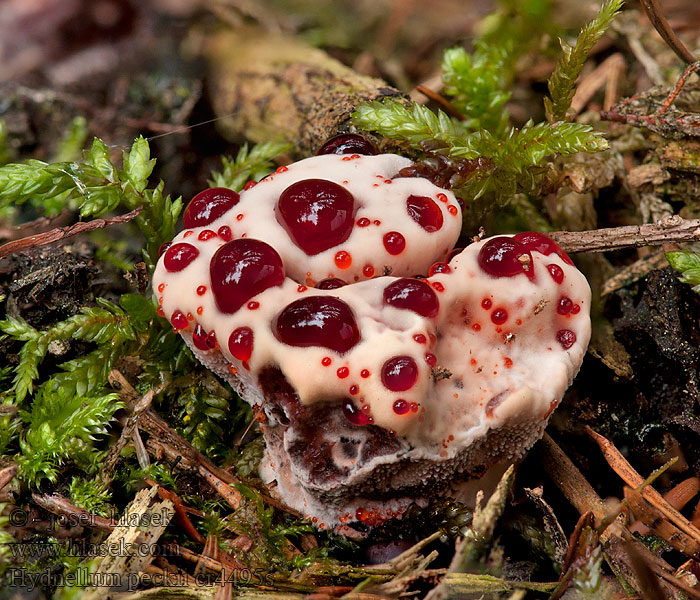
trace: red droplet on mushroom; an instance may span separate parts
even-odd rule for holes
[[[547,265],[547,269],[550,274],[552,278],[557,284],[561,284],[564,278],[564,274],[563,269],[558,265],[552,264]]]
[[[508,318],[508,314],[506,310],[502,308],[496,308],[491,314],[491,318],[492,322],[499,325],[505,323]]]
[[[179,310],[175,310],[171,316],[170,321],[174,328],[179,330],[186,329],[189,323],[186,316],[183,312]]]
[[[258,182],[254,181],[255,180],[251,180],[245,183],[243,190],[244,189],[246,191],[256,186]]]
[[[247,327],[238,327],[231,334],[228,341],[228,348],[232,355],[237,359],[243,361],[249,360],[252,354],[253,346],[253,331]]]
[[[426,336],[422,334],[417,334],[413,336],[414,341],[421,344],[425,344],[427,341]]]
[[[358,219],[357,224],[358,227],[365,227],[369,226],[371,222],[368,218],[363,217],[363,218]]]
[[[363,426],[369,424],[369,416],[356,408],[352,400],[349,399],[345,401],[343,408],[343,413],[346,418],[352,425]]]
[[[215,237],[217,237],[217,235],[214,231],[207,229],[202,231],[198,234],[198,240],[202,241],[206,241]]]
[[[472,325],[472,329],[477,332],[481,330],[481,327],[479,323],[475,323]]]
[[[341,367],[337,369],[336,373],[338,377],[339,378],[343,379],[348,377],[349,375],[349,371],[348,367]]]
[[[566,351],[576,342],[576,336],[574,332],[570,330],[566,329],[562,329],[557,332],[556,337],[557,340]]]
[[[346,251],[340,251],[335,254],[334,261],[337,267],[344,270],[349,268],[352,263],[352,258],[351,254]]]
[[[257,301],[251,301],[247,303],[247,308],[250,310],[256,310],[260,307],[260,303]]]
[[[383,235],[383,243],[387,252],[392,255],[397,255],[403,252],[406,245],[406,241],[404,237],[400,232],[393,231]]]
[[[197,295],[201,295],[200,296],[205,294],[207,289],[206,286],[202,285],[201,285],[197,287],[196,290]]]
[[[581,309],[580,305],[576,304],[574,304],[571,310],[572,315],[573,314],[577,314],[579,313]]]
[[[392,391],[404,391],[410,389],[416,382],[418,375],[418,366],[412,357],[408,356],[398,356],[390,359],[385,362],[382,368],[381,377],[382,382],[386,388]]]
[[[370,375],[370,371],[366,369],[362,369],[364,370],[361,370],[360,374],[362,378],[368,378]]]
[[[324,357],[321,362],[323,366],[328,366],[332,363],[332,359],[329,357]]]
[[[276,338],[287,345],[299,347],[318,346],[325,347],[340,353],[344,353],[357,344],[360,338],[360,333],[353,312],[346,303],[337,298],[329,296],[310,296],[295,301],[284,308],[278,317],[274,326],[274,331]]]
[[[456,205],[449,205],[448,208],[448,212],[453,216],[457,216],[458,212],[458,209]]]
[[[500,236],[491,239],[484,244],[478,255],[478,263],[482,270],[495,277],[511,277],[524,273],[529,277],[533,277],[532,257],[527,248],[513,238]]]
[[[277,220],[294,242],[299,247],[308,255],[314,255],[344,242],[350,235],[354,222],[354,198],[347,189],[333,182],[321,179],[306,179],[292,184],[282,192],[276,206],[276,214]]]
[[[215,332],[211,331],[207,336],[205,342],[207,346],[209,349],[213,349],[217,348],[218,344]]]
[[[340,134],[331,138],[322,145],[317,152],[316,155],[334,154],[339,155],[351,154],[370,155],[374,155],[378,154],[378,150],[371,142],[359,135],[355,134]]]
[[[428,274],[429,278],[438,273],[451,273],[451,268],[447,263],[443,262],[435,262],[429,269]]]
[[[426,362],[429,366],[434,367],[437,363],[437,359],[435,355],[431,353],[426,353],[424,358]]]
[[[553,253],[557,254],[561,258],[570,265],[574,264],[567,254],[562,250],[558,244],[548,237],[538,232],[525,232],[514,235],[514,238],[524,245],[529,251],[535,251],[547,256]]]
[[[224,214],[239,202],[239,196],[235,191],[225,188],[211,188],[198,193],[190,202],[184,212],[183,217],[183,224],[185,228],[190,228],[206,226]]]
[[[371,265],[365,265],[362,271],[364,276],[370,278],[374,276],[375,271],[373,266]]]
[[[228,226],[224,225],[219,227],[217,231],[218,236],[225,242],[231,241],[233,236],[231,228]]]
[[[393,404],[393,411],[398,415],[403,415],[407,413],[412,409],[410,403],[403,399],[397,399]]]
[[[359,386],[354,384],[355,385],[351,385],[349,389],[349,393],[352,395],[356,395],[359,391]]]
[[[199,254],[199,249],[188,243],[178,243],[171,246],[165,253],[163,259],[163,263],[167,271],[172,272],[179,272],[189,265],[192,261],[196,259]]]
[[[434,317],[438,314],[439,308],[439,302],[437,296],[431,287],[423,281],[415,279],[402,278],[389,284],[384,290],[383,295],[384,303],[388,304],[396,308],[411,310],[424,317]]]
[[[172,242],[164,242],[159,248],[159,257],[161,256],[169,249],[172,244]]]
[[[165,287],[165,283],[160,283],[157,288],[158,292],[161,293],[164,291]]]
[[[482,308],[487,310],[491,308],[492,304],[492,301],[488,298],[484,298],[481,303]]]
[[[337,289],[348,284],[344,280],[337,278],[325,278],[318,282],[315,286],[318,289],[328,290]]]
[[[427,232],[434,232],[440,230],[443,224],[443,215],[441,209],[430,197],[423,196],[410,195],[406,201],[408,215],[416,222]]]
[[[438,292],[444,292],[445,288],[443,284],[440,282],[432,282],[431,284],[432,288]]]
[[[248,238],[234,240],[221,246],[212,257],[210,265],[211,286],[218,308],[224,313],[233,314],[252,297],[271,287],[282,285],[285,278],[283,263],[278,253],[270,246],[264,242]]]
[[[566,315],[572,312],[573,307],[573,303],[570,298],[566,297],[567,296],[562,296],[559,300],[557,307],[557,313],[561,315]]]
[[[206,343],[207,333],[198,323],[194,331],[192,339],[195,347],[201,350],[206,351],[210,349]]]

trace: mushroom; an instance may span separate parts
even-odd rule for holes
[[[461,228],[461,207],[452,193],[424,179],[401,177],[398,172],[412,161],[394,154],[322,154],[284,167],[238,194],[220,187],[203,191],[192,200],[184,214],[184,228],[160,257],[153,280],[161,314],[170,320],[202,363],[228,381],[256,410],[267,446],[261,474],[281,499],[322,526],[373,525],[401,514],[409,504],[440,494],[455,495],[460,484],[480,476],[493,464],[519,458],[538,438],[581,364],[590,336],[590,289],[583,275],[553,241],[538,232],[487,238],[449,257]]]

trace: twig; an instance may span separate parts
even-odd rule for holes
[[[659,116],[664,114],[669,108],[681,91],[691,74],[700,69],[700,61],[691,64],[686,68],[667,97],[658,111]]]
[[[52,495],[33,493],[32,498],[35,503],[49,512],[61,516],[68,517],[69,521],[77,525],[108,531],[112,531],[118,524],[116,521],[89,512],[76,506],[64,497],[57,494]]]
[[[646,224],[593,230],[577,232],[554,232],[547,234],[561,246],[564,251],[569,253],[586,252],[601,252],[629,248],[660,245],[670,242],[687,242],[700,240],[700,219],[686,220],[677,215],[673,215],[664,218],[653,224]]]
[[[421,93],[430,99],[436,102],[442,106],[448,114],[461,120],[465,120],[468,118],[462,113],[440,94],[423,85],[416,85],[415,90]]]
[[[689,64],[695,62],[696,59],[674,32],[663,14],[657,0],[639,0],[653,26],[668,45],[680,59]]]
[[[19,251],[50,244],[86,232],[106,227],[112,225],[131,221],[138,216],[141,211],[142,207],[138,208],[126,214],[114,217],[101,219],[96,219],[86,222],[80,222],[68,227],[56,228],[46,232],[26,237],[6,243],[0,247],[0,259]]]
[[[0,472],[0,490],[2,490],[14,477],[18,470],[18,465],[14,464],[3,468]]]

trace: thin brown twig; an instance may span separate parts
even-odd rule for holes
[[[56,515],[68,517],[72,523],[85,527],[95,528],[106,531],[111,531],[117,526],[117,522],[111,519],[100,516],[80,508],[71,503],[68,499],[57,494],[43,494],[33,493],[32,498],[35,503],[49,512]]]
[[[2,490],[14,477],[18,470],[18,465],[14,464],[3,468],[0,472],[0,490]]]
[[[664,218],[653,224],[647,224],[609,228],[576,232],[561,231],[548,233],[548,236],[559,244],[565,252],[571,253],[584,252],[600,252],[630,248],[661,245],[670,242],[688,242],[700,240],[700,219],[687,220],[677,215],[672,215]]]
[[[700,68],[700,60],[689,65],[684,71],[667,97],[658,111],[657,115],[663,115],[669,108],[681,91],[691,74],[699,70]]]
[[[17,252],[40,246],[51,244],[79,234],[116,224],[128,222],[137,217],[141,211],[142,207],[139,207],[128,213],[115,217],[100,219],[94,219],[90,221],[77,223],[71,226],[58,228],[42,233],[26,237],[3,244],[0,248],[0,259]]]
[[[468,118],[462,113],[440,94],[423,85],[415,85],[415,90],[421,93],[430,99],[436,102],[442,106],[448,114],[463,121]]]
[[[693,63],[696,59],[671,28],[660,7],[657,0],[639,0],[653,26],[668,45],[680,59],[687,63]]]

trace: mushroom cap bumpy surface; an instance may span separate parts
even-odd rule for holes
[[[268,446],[261,473],[281,499],[325,527],[360,521],[370,526],[401,514],[411,502],[450,493],[458,482],[476,478],[497,462],[519,458],[542,434],[544,426],[580,367],[590,336],[590,289],[585,278],[555,243],[538,233],[491,237],[451,254],[461,228],[461,210],[454,195],[424,179],[401,177],[398,171],[412,163],[397,155],[320,155],[286,166],[239,194],[225,190],[204,190],[185,211],[185,228],[162,255],[152,279],[161,315],[169,319],[204,365],[228,380],[257,413]]]

